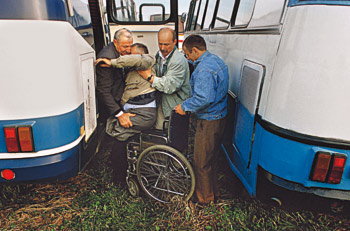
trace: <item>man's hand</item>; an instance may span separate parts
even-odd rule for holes
[[[128,113],[124,113],[118,117],[116,118],[118,119],[121,126],[127,128],[132,127],[133,125],[130,119],[130,117],[132,117],[136,115],[137,114]]]
[[[104,58],[99,58],[95,61],[94,65],[97,66],[99,63],[101,67],[111,67],[111,60]]]
[[[142,78],[143,78],[147,80],[147,79],[152,73],[151,74],[151,69],[147,69],[149,70],[145,70],[141,71],[142,70],[138,71],[137,71],[140,76],[141,74]]]
[[[180,103],[179,105],[175,106],[175,112],[181,115],[186,115],[185,111],[182,110],[181,105]]]

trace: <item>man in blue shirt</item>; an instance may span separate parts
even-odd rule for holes
[[[227,65],[217,56],[207,51],[205,41],[200,35],[191,35],[183,41],[183,50],[188,60],[192,61],[195,69],[191,77],[191,88],[194,95],[175,107],[176,112],[183,115],[187,112],[195,113],[197,120],[196,132],[194,144],[194,168],[196,179],[196,185],[195,194],[199,203],[207,204],[216,199],[219,195],[217,184],[217,177],[215,167],[215,163],[216,157],[219,151],[225,127],[227,111],[227,98],[229,75]]]

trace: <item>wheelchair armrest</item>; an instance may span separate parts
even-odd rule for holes
[[[167,131],[169,127],[170,121],[169,117],[165,118],[165,120],[163,122],[163,131]]]
[[[181,152],[187,147],[188,141],[189,118],[190,116],[189,114],[183,115],[177,114],[174,109],[173,111],[172,109],[169,121],[168,136],[170,146],[174,147]]]

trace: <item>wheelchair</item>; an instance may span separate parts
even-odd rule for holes
[[[128,165],[126,181],[130,194],[135,197],[140,195],[140,186],[146,195],[160,202],[168,203],[176,197],[182,200],[186,201],[190,199],[195,189],[195,178],[193,169],[190,163],[185,156],[188,144],[189,115],[183,116],[172,111],[168,121],[167,119],[163,125],[163,130],[152,130],[144,131],[132,137],[127,144],[127,157]]]

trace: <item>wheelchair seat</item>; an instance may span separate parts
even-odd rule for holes
[[[166,119],[163,125],[163,130],[153,129],[142,131],[140,135],[141,136],[141,140],[149,142],[154,142],[160,144],[166,144],[173,147],[179,151],[182,152],[185,150],[188,144],[188,139],[189,119],[189,115],[181,115],[177,114],[174,110],[172,110],[169,118]]]

